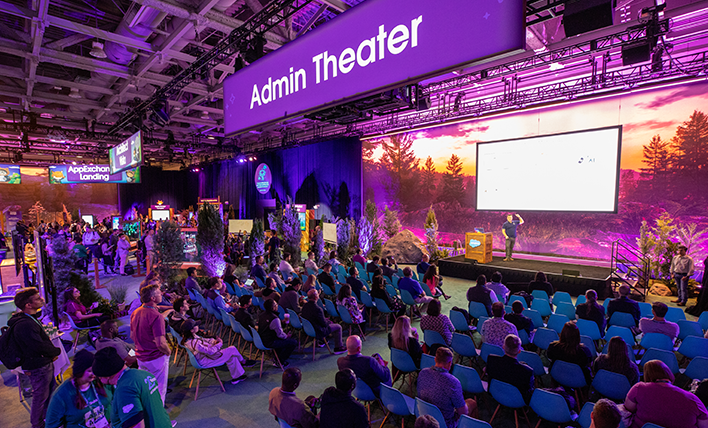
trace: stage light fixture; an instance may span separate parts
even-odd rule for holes
[[[107,56],[103,49],[104,47],[103,43],[97,41],[93,41],[95,42],[92,42],[92,50],[90,51],[90,55],[96,58],[106,58]]]
[[[202,111],[200,118],[204,120],[209,120],[210,118],[209,113],[206,111]]]
[[[70,92],[68,95],[69,97],[74,99],[78,99],[82,98],[81,94],[79,93],[79,89],[77,88],[71,88]]]

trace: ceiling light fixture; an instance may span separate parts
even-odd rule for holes
[[[79,93],[79,89],[77,88],[71,88],[70,92],[68,96],[71,98],[75,99],[79,99],[82,98],[81,94]]]
[[[92,42],[92,50],[90,51],[90,55],[96,58],[106,58],[107,56],[103,49],[104,46],[103,43],[97,41],[93,41],[95,42]]]
[[[206,111],[202,111],[200,118],[204,120],[209,120],[210,118],[209,113]]]

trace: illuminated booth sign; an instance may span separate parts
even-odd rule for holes
[[[16,165],[4,164],[0,164],[0,184],[21,184],[21,177],[20,166]]]
[[[266,163],[262,163],[256,168],[255,179],[255,185],[258,192],[262,194],[266,194],[270,190],[272,183],[272,174],[270,169]]]
[[[417,82],[483,58],[523,50],[525,41],[524,0],[447,0],[443,1],[415,0],[368,0],[232,75],[224,83],[225,134],[231,134],[313,111],[351,99]]]
[[[173,216],[173,209],[168,205],[163,204],[162,201],[158,201],[157,205],[152,205],[149,211],[149,216],[151,220],[156,221],[169,221]]]
[[[52,184],[70,184],[81,183],[85,184],[92,183],[140,183],[140,168],[131,169],[112,174],[109,165],[104,164],[102,165],[49,165],[49,182]]]
[[[126,140],[109,150],[110,171],[112,174],[141,165],[142,161],[142,138],[141,131],[138,131]]]

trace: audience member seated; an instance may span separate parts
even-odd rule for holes
[[[383,275],[387,277],[391,280],[392,280],[392,276],[397,273],[397,269],[393,269],[393,268],[389,266],[389,261],[386,257],[382,257],[380,261],[381,261],[381,268]]]
[[[290,356],[298,344],[297,340],[291,338],[291,334],[284,333],[279,317],[278,304],[274,299],[269,299],[264,302],[265,311],[259,316],[258,325],[258,331],[261,337],[263,343],[266,347],[274,349],[282,366],[287,368],[289,364],[287,360]]]
[[[376,269],[379,269],[379,263],[380,257],[378,256],[373,256],[372,261],[367,264],[366,267],[367,273],[372,273],[376,271]]]
[[[410,318],[404,315],[397,318],[391,331],[388,336],[388,345],[390,349],[398,349],[408,353],[411,357],[415,365],[419,367],[423,352],[422,348],[419,342],[419,338],[417,330],[411,326]],[[398,370],[395,366],[392,366],[393,377],[396,378]]]
[[[288,368],[283,373],[281,387],[277,387],[271,390],[269,397],[269,411],[277,420],[281,419],[289,425],[293,427],[310,428],[318,428],[319,422],[315,415],[307,404],[296,396],[295,391],[299,386],[302,378],[301,371],[297,368]]]
[[[505,314],[504,319],[508,321],[514,325],[517,329],[517,331],[526,330],[530,338],[534,330],[534,326],[532,320],[528,317],[522,314],[524,309],[523,304],[519,301],[514,301],[512,304],[513,313]]]
[[[601,335],[604,335],[606,319],[605,318],[605,310],[603,306],[597,303],[597,291],[590,289],[585,292],[586,302],[576,306],[576,314],[578,318],[595,322],[598,326]]]
[[[336,323],[331,322],[325,319],[323,309],[316,303],[319,299],[319,294],[316,289],[311,289],[308,293],[308,301],[303,305],[301,313],[302,318],[308,320],[312,325],[316,333],[317,340],[322,341],[331,336],[334,340],[334,354],[340,354],[345,351],[342,340],[342,326]]]
[[[398,285],[399,290],[405,290],[409,292],[417,304],[421,304],[421,310],[425,313],[430,302],[434,301],[435,299],[426,295],[419,282],[412,278],[413,273],[410,267],[407,267],[403,269],[404,278],[400,279]]]
[[[264,268],[265,260],[263,256],[257,256],[255,264],[251,270],[250,276],[254,278],[260,279],[262,283],[265,283],[267,276],[266,272]]]
[[[579,330],[575,322],[570,321],[565,323],[558,341],[551,342],[547,350],[547,357],[551,362],[551,367],[554,361],[559,360],[578,365],[583,371],[588,385],[591,383],[590,368],[592,361],[592,354],[589,348],[581,343],[580,334]]]
[[[279,273],[278,268],[278,267],[275,262],[271,262],[269,266],[270,273],[269,271],[268,278],[272,279],[276,284],[277,287],[284,287],[285,283]]]
[[[361,290],[368,291],[368,289],[364,283],[358,278],[359,273],[358,269],[354,266],[349,268],[349,275],[346,280],[347,284],[349,284],[351,288],[353,293],[356,295],[359,300],[361,300]]]
[[[590,428],[619,428],[622,418],[621,412],[615,403],[607,399],[600,399],[595,404],[591,413],[591,424]]]
[[[243,294],[239,299],[239,309],[235,311],[234,316],[237,321],[248,331],[250,331],[249,327],[256,328],[253,317],[249,311],[252,305],[252,296],[247,294]]]
[[[400,300],[398,296],[392,297],[386,291],[384,279],[382,275],[377,275],[372,278],[372,289],[371,294],[372,300],[377,298],[383,300],[393,313],[395,317],[399,317],[405,314],[406,310],[405,304]]]
[[[423,254],[421,262],[416,266],[416,270],[418,275],[424,275],[427,271],[430,266],[429,261],[429,257],[427,254]]]
[[[354,372],[358,380],[365,382],[372,390],[378,398],[380,394],[380,384],[382,383],[388,386],[392,386],[391,374],[387,366],[387,362],[383,360],[379,354],[374,354],[374,357],[365,356],[361,354],[362,343],[359,335],[351,335],[346,340],[347,355],[339,358],[337,361],[338,369],[341,370],[349,368]]]
[[[133,366],[137,369],[137,359],[135,355],[135,347],[127,343],[120,338],[119,337],[119,331],[117,322],[113,319],[104,321],[101,325],[101,337],[95,341],[95,347],[96,351],[106,347],[111,347],[115,348],[118,354],[125,362],[126,366]]]
[[[332,269],[332,265],[330,263],[326,263],[322,268],[323,271],[317,275],[317,279],[322,286],[328,286],[333,292],[336,290],[335,285],[335,280],[331,274]]]
[[[370,426],[366,409],[352,395],[352,391],[356,388],[357,378],[352,369],[344,369],[337,372],[335,376],[335,387],[330,387],[325,390],[321,397],[320,424],[320,428],[367,428]]]
[[[337,258],[337,256],[336,251],[331,251],[329,255],[328,263],[333,267],[331,268],[337,272],[338,266],[341,265],[341,264]]]
[[[356,253],[352,258],[353,262],[359,262],[362,267],[366,267],[367,263],[367,262],[366,258],[362,255],[362,250],[361,248],[357,248]]]
[[[455,329],[448,316],[441,313],[441,302],[434,299],[428,304],[427,315],[424,315],[421,319],[420,326],[422,330],[429,330],[437,332],[443,337],[447,346],[450,346],[452,342],[452,337]]]
[[[536,273],[534,281],[529,282],[528,291],[530,295],[534,290],[540,290],[545,291],[548,295],[550,299],[554,293],[554,288],[547,280],[545,273],[539,271]]]
[[[223,342],[221,338],[206,338],[199,336],[199,323],[193,320],[187,320],[182,325],[182,345],[189,349],[202,367],[219,367],[225,364],[230,372],[231,378],[231,383],[235,385],[246,379],[245,371],[242,366],[253,366],[257,362],[253,360],[246,360],[234,346],[223,348]]]
[[[262,297],[266,300],[274,300],[278,303],[282,295],[276,291],[276,282],[272,278],[268,277],[265,282],[265,287],[262,289],[254,292],[254,297]]]
[[[629,298],[631,290],[629,286],[624,284],[619,287],[619,298],[613,300],[609,302],[607,310],[607,316],[610,320],[614,312],[628,313],[632,315],[635,321],[635,325],[638,325],[641,313],[639,306],[637,302]]]
[[[315,256],[314,252],[310,251],[309,253],[308,251],[308,257],[306,261],[305,259],[304,265],[305,269],[308,269],[315,273],[317,273],[318,269],[317,264],[315,261]]]
[[[504,356],[493,355],[489,355],[487,360],[486,371],[490,380],[495,379],[512,385],[516,387],[522,395],[527,404],[529,403],[534,389],[534,378],[533,369],[524,363],[519,363],[517,357],[521,351],[521,341],[519,337],[509,333],[505,338],[503,342]]]
[[[358,304],[357,300],[352,295],[351,287],[347,284],[343,284],[340,288],[336,301],[336,305],[343,305],[348,311],[354,324],[358,324],[364,334],[365,333],[366,327],[366,313],[363,305]]]
[[[652,305],[652,310],[653,318],[641,318],[639,322],[639,328],[642,333],[658,333],[663,334],[669,337],[674,341],[677,337],[679,333],[679,328],[678,324],[665,320],[666,313],[668,312],[668,306],[661,302],[654,302]]]
[[[187,269],[187,277],[185,280],[185,289],[195,291],[203,295],[204,291],[202,287],[199,284],[196,279],[196,271],[197,271],[195,267],[191,267]]]
[[[235,309],[231,305],[226,303],[224,297],[227,293],[226,294],[226,289],[222,279],[218,277],[211,277],[208,282],[208,290],[206,293],[206,298],[208,303],[212,304],[214,308],[223,310],[229,313]]]
[[[305,293],[310,293],[308,292],[312,289],[316,289],[316,283],[317,279],[316,275],[312,274],[313,275],[308,275],[307,279],[303,285],[301,290]]]
[[[452,350],[441,346],[435,353],[435,366],[426,368],[420,371],[417,382],[417,397],[424,401],[437,406],[445,420],[447,427],[455,428],[460,415],[477,416],[477,403],[472,399],[465,400],[463,394],[462,387],[459,380],[450,373],[453,357]]]
[[[601,354],[595,360],[592,366],[593,375],[597,374],[598,371],[603,369],[612,372],[624,375],[628,380],[630,385],[634,385],[639,379],[639,370],[635,362],[630,358],[626,342],[620,337],[612,337],[609,342],[607,354]]]
[[[173,304],[174,311],[167,317],[168,325],[178,332],[182,331],[181,330],[181,324],[188,319],[191,319],[187,313],[190,308],[188,301],[185,298],[181,297],[177,298]]]
[[[291,254],[287,252],[283,254],[283,258],[279,264],[279,270],[283,277],[288,279],[292,278],[295,271],[290,263],[291,259]]]
[[[279,301],[279,304],[285,309],[290,309],[294,311],[299,314],[303,305],[305,304],[305,299],[299,295],[299,291],[301,287],[301,282],[299,278],[295,277],[291,282],[289,286],[286,288]]]
[[[475,286],[469,288],[466,294],[468,302],[475,302],[482,303],[486,308],[488,316],[492,316],[491,308],[492,304],[496,301],[496,297],[491,295],[493,294],[486,286],[487,281],[485,275],[479,275]]]
[[[442,279],[438,274],[437,266],[431,264],[430,266],[423,276],[422,281],[430,290],[432,295],[436,297],[443,296],[447,301],[451,296],[445,294],[442,288]]]
[[[624,408],[634,415],[631,428],[641,428],[647,423],[652,423],[665,428],[708,428],[708,413],[704,405],[697,396],[672,384],[675,379],[669,368],[661,360],[652,360],[645,363],[644,368],[644,381],[636,384],[631,388],[624,402]]]
[[[105,316],[101,313],[92,313],[80,302],[79,298],[81,294],[77,288],[73,287],[68,287],[64,292],[64,307],[66,312],[78,327],[88,327],[99,326],[104,321],[111,318],[109,316]],[[95,302],[90,309],[94,309],[97,305]]]
[[[518,337],[518,331],[515,325],[504,319],[505,311],[504,304],[500,302],[495,302],[492,306],[492,312],[493,318],[486,320],[481,328],[481,334],[485,343],[503,347],[505,339],[510,334]]]
[[[224,273],[222,277],[224,282],[233,285],[234,287],[239,286],[240,286],[240,283],[235,275],[236,266],[232,264],[228,263],[226,266]]]
[[[505,304],[508,302],[510,291],[506,286],[502,284],[502,274],[496,270],[491,277],[491,281],[486,284],[486,287],[493,292],[494,292],[498,299],[502,299],[500,301]]]

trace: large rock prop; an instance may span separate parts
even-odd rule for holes
[[[382,251],[382,257],[386,257],[393,256],[397,263],[410,264],[415,264],[419,263],[423,255],[428,253],[427,252],[422,241],[409,230],[403,230],[387,241],[384,245]]]
[[[670,288],[664,284],[660,283],[655,283],[650,287],[649,294],[657,296],[672,296],[673,294]]]

